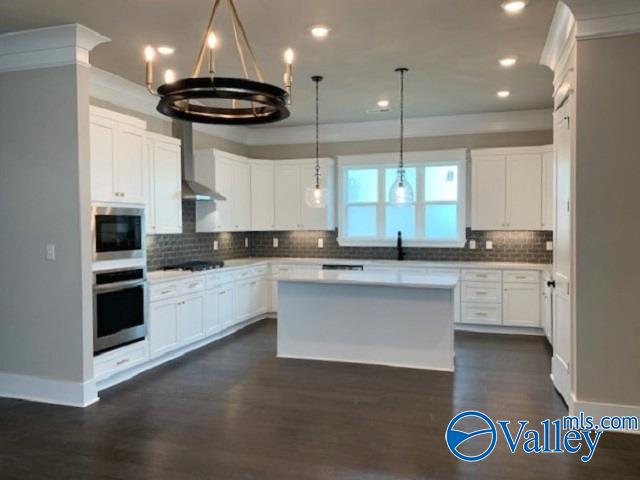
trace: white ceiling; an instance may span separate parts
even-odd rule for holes
[[[268,82],[281,83],[283,70],[282,51],[290,45],[298,52],[294,73],[294,102],[291,119],[273,126],[311,124],[314,117],[314,86],[310,78],[314,74],[325,75],[325,81],[321,85],[321,122],[328,123],[385,120],[397,117],[398,77],[394,70],[398,65],[411,68],[406,80],[406,116],[415,117],[550,108],[553,74],[538,63],[555,7],[556,0],[531,0],[522,15],[508,16],[500,8],[500,0],[235,0]],[[77,22],[111,38],[112,42],[97,47],[92,54],[92,64],[141,84],[143,80],[142,50],[146,44],[169,44],[176,47],[176,54],[163,60],[163,68],[172,67],[181,75],[189,75],[209,14],[212,0],[0,0],[0,33]],[[229,76],[240,75],[225,5],[216,26],[221,42],[218,58],[218,74]],[[318,22],[332,27],[329,38],[320,42],[309,37],[308,28]],[[380,114],[367,114],[379,98],[389,98],[393,112]],[[497,59],[509,55],[518,55],[517,67],[508,71],[498,66]],[[508,88],[513,94],[506,100],[497,99],[495,91]]]

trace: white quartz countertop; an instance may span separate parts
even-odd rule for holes
[[[305,270],[296,272],[279,273],[278,282],[340,284],[371,286],[380,286],[433,289],[450,289],[455,288],[459,280],[459,276],[454,273],[428,273],[424,274],[398,271],[388,272],[346,271],[325,270],[318,271]]]

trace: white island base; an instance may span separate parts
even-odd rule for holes
[[[455,274],[420,274],[402,273],[374,274],[362,272],[327,271],[315,272],[308,271],[286,274],[278,278],[278,318],[277,357],[363,363],[413,368],[454,371],[454,289],[459,280]]]

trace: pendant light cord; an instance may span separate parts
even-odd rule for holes
[[[315,168],[316,186],[315,184],[316,189],[320,189],[320,176],[319,153],[319,83],[324,78],[320,76],[315,76],[311,78],[316,84],[315,114],[315,118],[316,148],[315,152],[316,160]]]
[[[403,68],[399,68],[395,71],[399,71],[401,75],[400,104],[400,159],[399,164],[400,184],[403,185],[404,181],[405,174],[404,167],[404,157],[403,159],[404,151],[404,74],[409,69]]]

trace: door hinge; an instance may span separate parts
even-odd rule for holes
[[[566,120],[567,124],[567,128],[569,131],[570,127],[571,116],[570,118],[570,116],[566,116],[565,115],[564,120]]]
[[[567,212],[571,213],[571,205],[570,200],[567,200],[567,206],[566,204],[567,210]]]

